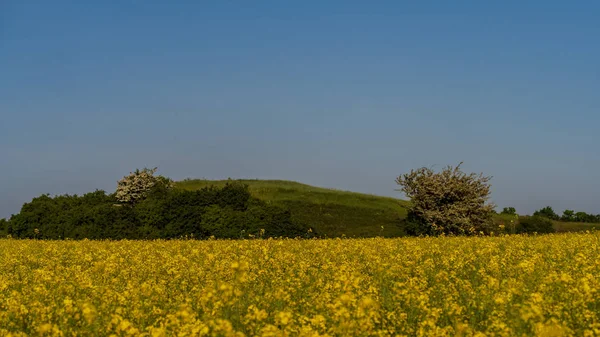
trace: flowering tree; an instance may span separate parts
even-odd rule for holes
[[[491,222],[491,216],[495,205],[487,202],[490,195],[489,177],[472,173],[468,174],[462,172],[459,165],[455,167],[448,166],[438,173],[428,168],[420,168],[398,177],[395,182],[401,186],[401,190],[412,200],[408,215],[409,219],[417,224],[421,233],[436,234],[474,234],[481,231],[485,231]]]
[[[154,176],[154,174],[157,170],[157,168],[151,169],[145,168],[143,170],[135,169],[137,170],[119,180],[116,192],[116,197],[119,202],[129,204],[134,204],[146,198],[153,188],[162,187],[169,189],[173,187],[173,182],[171,179],[161,176]]]

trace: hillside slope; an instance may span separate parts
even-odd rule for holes
[[[296,182],[279,180],[238,180],[248,185],[252,194],[258,198],[290,209],[294,218],[302,223],[310,226],[316,230],[319,236],[336,237],[344,235],[348,237],[373,237],[378,236],[391,237],[404,236],[404,231],[402,221],[406,216],[409,202],[405,200],[316,187]],[[553,221],[556,232],[574,232],[590,230],[600,230],[600,224],[580,223],[573,223]],[[175,183],[178,189],[195,190],[211,185],[221,186],[225,184],[226,180],[187,180]],[[508,225],[514,217],[509,215],[497,214],[495,220],[497,224]]]
[[[291,181],[273,180],[238,180],[248,185],[252,194],[258,198],[290,209],[294,218],[299,221],[313,227],[319,236],[336,237],[344,235],[348,237],[369,237],[380,236],[391,237],[402,236],[404,232],[400,222],[406,215],[407,201],[386,197],[316,187]],[[193,180],[178,181],[175,187],[187,190],[196,190],[210,185],[223,186],[227,181]]]

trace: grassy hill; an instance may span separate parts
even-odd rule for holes
[[[337,237],[344,235],[348,237],[371,237],[378,236],[391,237],[404,236],[404,232],[401,220],[406,218],[408,201],[398,199],[316,187],[296,182],[279,180],[239,180],[249,186],[251,193],[258,198],[274,204],[283,206],[291,210],[294,218],[314,228],[320,236]],[[557,232],[567,232],[591,230],[600,230],[600,224],[578,223],[573,223],[554,221],[554,226]],[[195,190],[211,185],[221,186],[225,184],[226,180],[213,181],[209,180],[187,180],[176,183],[177,188],[189,190]],[[495,216],[497,224],[503,223],[507,225],[515,217],[499,214]]]
[[[294,218],[314,228],[319,235],[330,237],[347,236],[367,237],[380,236],[391,237],[402,236],[404,232],[399,221],[406,216],[408,201],[391,198],[316,187],[291,181],[273,180],[240,180],[249,186],[251,193],[258,198],[268,202],[286,207],[290,209]],[[189,190],[196,190],[210,185],[223,186],[227,181],[191,180],[187,180],[176,183],[177,188]]]

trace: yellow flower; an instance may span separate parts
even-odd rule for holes
[[[600,294],[600,232],[529,236],[395,238],[308,240],[300,239],[232,240],[76,241],[0,240],[0,317],[0,336],[74,336],[83,335],[106,336],[261,336],[449,336],[600,335],[600,312],[597,308],[597,299]]]
[[[49,323],[45,323],[45,324],[40,325],[37,330],[40,335],[44,334],[45,333],[49,332],[53,329],[53,325]]]

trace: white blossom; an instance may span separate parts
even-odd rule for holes
[[[173,183],[170,179],[160,176],[153,176],[157,169],[158,168],[149,169],[145,168],[141,170],[138,169],[122,179],[118,181],[118,184],[116,192],[116,197],[119,202],[133,204],[146,198],[153,187],[160,183],[165,184],[165,187],[169,188],[173,188]]]

